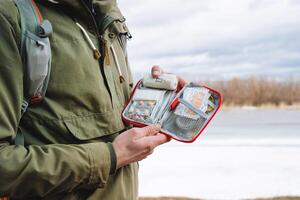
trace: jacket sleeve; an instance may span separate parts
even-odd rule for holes
[[[59,144],[39,146],[35,145],[27,146],[14,145],[13,143],[21,116],[21,104],[23,96],[23,70],[20,53],[18,47],[20,38],[15,31],[18,25],[11,23],[0,11],[0,196],[8,196],[16,198],[23,198],[33,196],[37,196],[41,197],[51,194],[57,194],[83,188],[92,189],[104,186],[109,176],[112,164],[111,157],[112,148],[110,144],[98,142],[79,145],[71,145]]]

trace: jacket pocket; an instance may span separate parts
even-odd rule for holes
[[[27,31],[25,35],[25,40],[26,46],[25,44],[26,49],[25,50],[26,52],[25,63],[27,67],[28,80],[29,95],[31,96],[35,96],[42,95],[43,89],[47,83],[49,76],[48,76],[50,69],[50,65],[51,51],[50,47],[49,40],[48,38],[42,38],[36,35],[29,31]]]
[[[65,117],[61,119],[46,119],[41,116],[39,118],[35,118],[25,115],[20,124],[21,129],[24,134],[26,144],[40,144],[38,145],[47,144],[59,143],[70,144],[80,144],[82,143],[99,141],[110,142],[122,131],[126,129],[122,121],[120,112],[122,111],[120,110],[116,111],[100,113],[92,113],[87,115],[77,116],[73,116]]]
[[[79,117],[68,119],[64,119],[63,122],[69,132],[77,139],[81,141],[87,140],[91,140],[111,135],[118,133],[125,128],[124,125],[121,120],[115,113],[109,112],[110,113],[100,114],[94,114],[89,116]],[[110,123],[112,121],[115,123]]]

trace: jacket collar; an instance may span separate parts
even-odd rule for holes
[[[85,1],[94,3],[93,4],[93,6],[96,12],[99,16],[109,16],[114,18],[115,19],[120,19],[124,18],[119,9],[117,5],[117,4],[116,0],[68,0],[46,0],[49,2],[54,4],[58,4],[62,6],[66,9],[68,9],[73,12],[83,14],[84,12],[88,12],[87,8],[84,4]]]

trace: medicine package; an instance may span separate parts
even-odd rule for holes
[[[122,114],[124,122],[134,126],[141,127],[152,124],[161,124],[161,133],[162,133],[176,140],[183,142],[194,142],[206,127],[220,107],[222,99],[221,94],[217,91],[208,87],[197,84],[192,82],[185,85],[179,92],[174,85],[177,80],[176,76],[172,75],[167,75],[157,79],[149,80],[149,76],[145,77],[137,83],[129,101]]]

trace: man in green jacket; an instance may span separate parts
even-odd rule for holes
[[[155,147],[168,141],[167,137],[159,133],[159,126],[150,126],[143,128],[131,128],[124,125],[121,118],[121,112],[132,90],[133,82],[127,59],[126,46],[122,35],[129,37],[129,32],[124,22],[124,18],[117,7],[115,0],[36,0],[37,5],[44,19],[48,19],[52,23],[53,33],[50,38],[52,57],[52,68],[46,96],[39,104],[30,106],[25,114],[21,118],[21,109],[24,90],[24,70],[20,53],[21,43],[20,16],[17,8],[12,0],[1,0],[0,7],[0,197],[10,197],[14,199],[106,199],[110,200],[137,199],[137,161],[141,160],[150,155]],[[14,145],[18,126],[25,137],[25,145]],[[99,49],[101,57],[95,56],[93,46]],[[106,18],[114,19],[112,23],[106,24]],[[159,76],[159,68],[154,68],[154,74]]]

